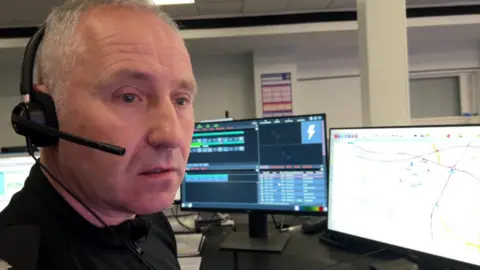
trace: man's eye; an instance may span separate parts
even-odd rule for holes
[[[138,100],[138,96],[134,94],[125,94],[121,96],[123,97],[122,98],[123,102],[128,103],[132,103]]]
[[[181,98],[177,98],[176,101],[177,104],[181,106],[183,106],[187,104],[188,104],[189,100],[188,98],[182,97]]]

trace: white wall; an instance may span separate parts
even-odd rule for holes
[[[318,80],[304,80],[299,82],[293,98],[295,103],[301,103],[295,107],[295,114],[327,113],[327,130],[331,127],[339,127],[358,126],[362,124],[362,119],[360,81],[359,77],[346,77],[342,78],[337,78]]]
[[[230,111],[230,117],[239,118],[251,118],[255,117],[255,111],[253,83],[253,66],[251,54],[238,54],[234,55],[223,55],[219,56],[197,55],[192,56],[192,62],[199,89],[199,94],[195,104],[196,121],[211,119],[223,118],[225,110]],[[18,102],[21,98],[17,95],[19,84],[19,67],[11,68],[0,68],[0,147],[24,145],[23,137],[16,135],[12,130],[10,124],[10,114],[12,109]]]
[[[304,52],[297,55],[297,70],[298,82],[294,94],[295,114],[304,114],[326,112],[329,127],[362,126],[361,111],[361,87],[360,83],[358,55],[355,48],[344,48],[337,51],[319,52]],[[453,42],[438,44],[410,44],[409,59],[410,71],[414,74],[430,71],[450,73],[456,71],[460,73],[466,69],[480,69],[480,48],[476,42]]]
[[[197,121],[223,118],[226,110],[228,110],[231,117],[238,119],[255,117],[255,105],[253,75],[253,60],[251,54],[239,54],[235,55],[212,55],[192,56],[192,62],[199,89],[199,93],[195,105],[195,115]]]

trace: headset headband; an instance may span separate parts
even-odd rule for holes
[[[23,60],[20,80],[20,93],[22,96],[26,95],[30,95],[30,96],[34,95],[33,86],[34,79],[33,76],[35,65],[36,54],[39,47],[42,41],[45,31],[46,26],[43,24],[32,37],[29,41],[26,47]]]

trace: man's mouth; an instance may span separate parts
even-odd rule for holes
[[[153,176],[161,174],[170,173],[168,172],[172,172],[175,170],[172,168],[155,168],[157,169],[153,169],[139,173],[144,176]]]

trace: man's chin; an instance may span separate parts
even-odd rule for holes
[[[137,215],[149,215],[161,212],[166,209],[170,207],[173,203],[173,199],[165,198],[159,198],[155,200],[153,200],[137,201],[135,204],[130,207],[127,207],[131,212],[136,214]]]

